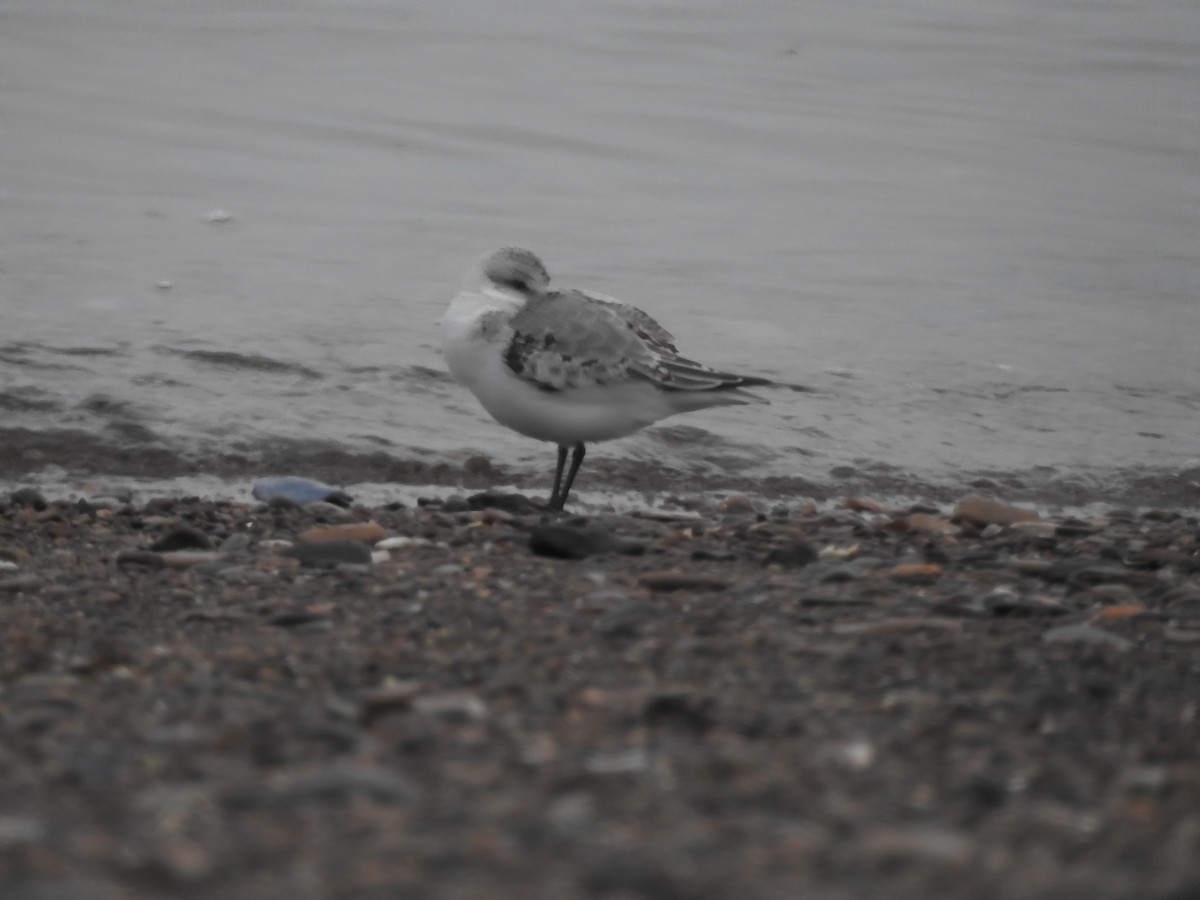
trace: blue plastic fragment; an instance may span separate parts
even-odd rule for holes
[[[331,486],[318,481],[295,476],[277,476],[258,479],[253,485],[252,492],[255,499],[265,502],[277,497],[285,498],[300,505],[323,501],[346,505],[351,500],[345,493]]]

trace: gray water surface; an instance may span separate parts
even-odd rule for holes
[[[600,457],[734,468],[753,474],[819,477],[835,466],[881,464],[926,477],[981,470],[1179,467],[1200,454],[1200,5],[1193,2],[993,0],[911,2],[433,2],[6,0],[0,18],[0,436],[81,428],[116,446],[144,445],[194,460],[286,443],[324,442],[406,458],[463,460],[477,453],[518,469],[544,469],[552,451],[498,427],[443,373],[436,323],[470,261],[496,245],[524,245],[540,253],[557,281],[615,295],[645,308],[675,333],[685,354],[719,367],[805,384],[814,392],[773,391],[771,406],[696,413],[595,451]]]

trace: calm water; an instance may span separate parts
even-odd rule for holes
[[[1177,467],[1200,452],[1200,3],[1189,1],[924,0],[920,2],[511,2],[503,4],[229,0],[184,5],[156,0],[4,0],[0,19],[0,430],[85,428],[108,440],[205,453],[325,440],[402,457],[462,459],[479,452],[519,469],[548,466],[552,451],[493,426],[466,391],[448,382],[437,349],[436,322],[470,260],[494,246],[519,243],[540,253],[559,283],[595,289],[642,305],[675,332],[685,353],[716,365],[806,384],[816,393],[776,392],[772,406],[703,412],[669,422],[699,430],[648,433],[596,449],[597,455],[820,477],[836,465],[876,462],[927,475],[1045,465],[1093,470],[1132,465]]]

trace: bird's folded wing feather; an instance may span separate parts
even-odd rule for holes
[[[512,372],[548,391],[644,378],[665,390],[710,390],[768,383],[764,379],[746,378],[716,371],[679,355],[670,333],[645,312],[610,298],[593,296],[580,291],[551,292],[533,298],[510,320],[513,333],[504,360]]]

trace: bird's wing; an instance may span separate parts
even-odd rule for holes
[[[606,297],[596,297],[580,291],[549,292],[531,298],[510,322],[513,332],[504,360],[511,371],[547,391],[637,379],[647,380],[665,391],[705,391],[768,384],[767,380],[722,373],[680,356],[669,332],[642,310]]]
[[[674,343],[675,337],[645,311],[606,295],[576,291],[608,309],[620,318],[641,338],[652,348],[675,354],[679,351]]]

